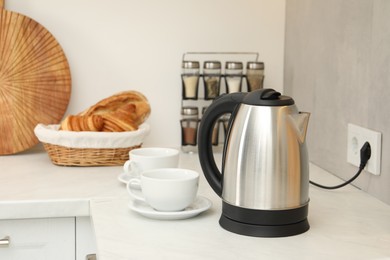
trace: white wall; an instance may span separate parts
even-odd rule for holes
[[[285,0],[149,0],[145,1],[125,0],[6,0],[5,8],[31,17],[48,29],[56,38],[63,48],[69,60],[72,76],[72,94],[67,113],[77,113],[103,98],[120,91],[128,89],[139,90],[147,96],[152,106],[152,114],[149,121],[153,130],[144,145],[180,146],[180,132],[181,82],[180,78],[182,53],[189,51],[251,51],[260,53],[260,60],[265,61],[266,73],[265,87],[272,87],[282,91],[283,84],[284,31],[285,23]]]

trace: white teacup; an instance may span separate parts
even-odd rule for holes
[[[132,197],[138,200],[144,201],[157,211],[180,211],[184,209],[188,206],[195,200],[198,188],[199,176],[198,172],[190,170],[177,168],[163,168],[159,169],[155,169],[142,172],[140,178],[132,178],[127,185],[127,190]],[[141,190],[136,189],[137,185]]]
[[[156,147],[154,148],[142,148],[134,149],[129,152],[129,156],[130,160],[126,161],[124,165],[124,171],[132,177],[139,177],[140,173],[146,170],[161,168],[175,168],[178,166],[179,156],[179,151],[175,149],[169,148],[160,148]]]

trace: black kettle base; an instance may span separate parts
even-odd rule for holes
[[[219,221],[221,227],[231,232],[247,236],[262,237],[282,237],[298,235],[307,231],[310,227],[307,218],[308,208],[308,204],[295,209],[285,210],[261,210],[247,209],[231,205],[223,201],[223,212]]]
[[[225,229],[231,232],[242,235],[258,237],[284,237],[297,235],[306,232],[310,227],[307,219],[300,222],[286,225],[275,226],[271,226],[251,224],[238,222],[230,219],[223,215],[222,215],[219,221],[220,225]]]

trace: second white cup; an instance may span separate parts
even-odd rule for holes
[[[140,173],[147,170],[161,168],[175,168],[178,166],[179,158],[179,151],[171,148],[166,148],[153,147],[149,148],[142,148],[134,149],[129,152],[129,160],[125,162],[124,166],[124,172],[128,174],[132,177],[139,177]]]
[[[198,188],[199,176],[198,172],[190,170],[177,168],[167,168],[163,169],[155,169],[142,172],[140,178],[134,178],[129,181],[127,185],[127,192],[134,198],[145,202],[158,211],[180,211],[184,209],[188,206],[195,200]],[[134,188],[138,185],[138,189]]]

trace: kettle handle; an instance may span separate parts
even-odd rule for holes
[[[224,114],[229,113],[234,114],[234,112],[238,107],[241,103],[246,93],[240,92],[235,93],[222,95],[216,99],[214,101],[206,110],[201,120],[199,128],[198,141],[198,152],[201,166],[207,181],[219,197],[222,195],[222,175],[217,166],[214,159],[212,148],[212,134],[216,120]],[[232,122],[232,118],[229,123],[229,129]]]

